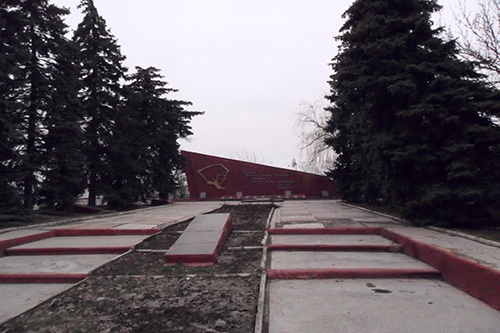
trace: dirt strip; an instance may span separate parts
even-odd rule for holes
[[[187,332],[252,332],[254,326],[261,274],[260,265],[262,252],[258,250],[235,250],[244,246],[260,246],[265,233],[265,224],[272,207],[268,205],[243,205],[239,206],[226,206],[215,212],[222,213],[231,213],[233,217],[233,229],[215,265],[200,267],[178,265],[163,267],[163,254],[152,250],[168,248],[181,234],[171,231],[182,231],[188,223],[182,223],[169,228],[139,245],[137,249],[153,251],[133,251],[97,269],[84,281],[68,291],[9,321],[0,326],[0,332]]]

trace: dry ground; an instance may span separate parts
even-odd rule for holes
[[[215,266],[189,267],[181,265],[163,267],[163,253],[154,251],[169,248],[189,222],[182,223],[166,229],[160,234],[145,241],[135,250],[94,271],[89,278],[70,290],[9,321],[0,327],[0,332],[229,332],[253,332],[259,290],[261,250],[234,249],[243,246],[259,246],[264,234],[265,223],[273,206],[267,205],[244,205],[240,206],[225,206],[216,212],[228,212],[232,214],[233,229]]]

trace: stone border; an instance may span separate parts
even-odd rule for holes
[[[353,205],[347,203],[343,201],[339,201],[340,204],[351,208],[355,208],[363,211],[368,212],[384,217],[409,225],[411,225],[411,222],[400,218],[383,213],[372,210],[366,208]]]
[[[444,281],[455,287],[484,302],[494,308],[500,310],[500,271],[494,269],[480,264],[472,260],[463,258],[437,246],[428,244],[423,242],[416,241],[410,237],[400,234],[396,231],[381,227],[371,229],[372,234],[376,234],[397,243],[401,245],[404,254],[430,265],[442,274]],[[320,277],[334,277],[339,278],[344,277],[357,277],[347,270],[342,275],[337,271],[321,271],[313,269],[311,270],[298,270],[287,272],[276,271],[272,273],[274,278],[297,278],[305,276],[305,278]],[[321,233],[328,234],[336,231],[327,231],[330,229],[292,229],[296,232],[302,232],[302,234],[319,234]],[[345,234],[345,229],[339,229],[341,234]],[[272,234],[275,230],[270,230]],[[356,234],[362,230],[357,230]],[[363,272],[367,274],[371,272]]]
[[[259,289],[259,293],[257,305],[257,311],[255,319],[254,333],[263,333],[266,304],[267,284],[267,247],[269,240],[268,230],[274,215],[276,208],[273,207],[270,212],[268,218],[266,222],[265,230],[265,234],[261,243],[263,247],[262,256],[260,267],[261,271],[261,279]]]
[[[493,246],[499,248],[500,248],[500,242],[498,242],[471,235],[456,231],[446,229],[438,227],[429,226],[425,228],[435,231],[448,234],[454,236],[462,237],[463,238],[481,243],[485,245]]]
[[[479,243],[500,248],[500,242],[497,242],[486,239],[480,237],[474,236],[460,232],[432,226],[425,226],[424,228],[435,231],[443,233],[450,235],[459,237],[478,242]],[[406,224],[412,224],[409,221],[382,213],[365,208],[349,204],[341,201],[340,204],[353,208],[368,212],[388,218]]]

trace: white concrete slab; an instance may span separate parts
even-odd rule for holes
[[[500,271],[500,248],[483,244],[467,239],[423,228],[407,227],[396,227],[387,229],[403,235],[407,236],[418,242],[420,242],[435,246],[449,251],[459,256]]]
[[[396,222],[393,220],[388,218],[375,216],[373,217],[353,217],[352,220],[357,222],[368,223],[387,222],[391,222],[389,223]]]
[[[0,284],[0,324],[32,308],[42,302],[70,288],[74,284]]]
[[[150,236],[148,235],[121,235],[119,236],[86,236],[64,237],[54,237],[13,247],[10,249],[26,248],[79,248],[83,247],[87,248],[98,247],[112,247],[131,246]]]
[[[159,228],[160,225],[151,223],[152,224],[136,223],[126,223],[118,226],[112,228],[112,229],[125,230],[141,230],[154,229]]]
[[[339,269],[369,269],[373,268],[380,269],[432,269],[432,267],[424,263],[399,253],[373,252],[338,252],[316,251],[271,251],[271,268],[276,269],[328,269],[332,268]]]
[[[100,255],[56,255],[18,256],[8,256],[0,258],[0,273],[3,274],[26,273],[59,273],[64,274],[66,273],[85,274],[116,257],[118,255]]]
[[[366,227],[366,226],[360,223],[352,222],[344,222],[332,221],[334,222],[328,221],[322,221],[326,228],[361,228]]]
[[[431,332],[456,333],[495,333],[500,331],[500,312],[441,281],[417,279],[407,280],[357,279],[359,280],[276,280],[270,281],[269,332],[274,333],[306,332],[325,333],[337,332],[348,333],[357,333],[361,332],[380,333],[396,332],[401,333],[427,333]]]
[[[122,225],[122,223],[118,222],[106,222],[108,223],[102,222],[91,222],[89,223],[85,223],[75,226],[75,229],[109,229]]]
[[[283,216],[282,214],[281,219],[281,221],[284,222],[314,222],[318,220],[313,216],[311,215],[308,216],[306,215],[302,215],[292,216],[294,215],[288,216]]]
[[[9,231],[11,232],[0,233],[0,241],[24,237],[28,236],[32,236],[38,234],[47,232],[47,230],[33,229],[19,229],[21,230]]]
[[[390,245],[394,243],[383,237],[376,235],[271,235],[271,244],[322,244],[347,245]]]
[[[321,223],[296,223],[292,224],[287,224],[283,225],[283,228],[286,229],[303,229],[301,228],[309,229],[320,228],[324,228],[324,225]]]

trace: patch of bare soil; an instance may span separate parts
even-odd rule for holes
[[[266,221],[272,207],[268,205],[243,205],[239,206],[225,206],[216,212],[228,212],[232,214],[233,229],[215,265],[200,267],[178,265],[163,267],[163,253],[154,250],[166,249],[174,243],[187,223],[175,225],[143,242],[136,251],[126,254],[94,271],[88,279],[70,290],[10,321],[0,327],[0,332],[195,332],[253,332],[259,290],[261,250],[244,250],[235,248],[243,246],[259,246],[263,236]]]

